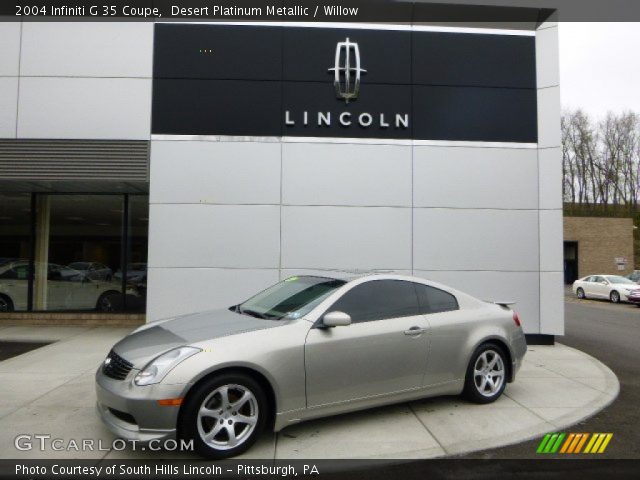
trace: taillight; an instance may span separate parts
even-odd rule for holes
[[[513,313],[513,317],[512,317],[516,325],[519,327],[521,326],[521,323],[518,315],[515,311]]]

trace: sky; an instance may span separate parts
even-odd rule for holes
[[[563,108],[581,108],[592,117],[601,118],[610,110],[616,112],[632,110],[640,113],[640,55],[638,54],[640,45],[640,23],[584,23],[560,22],[559,27],[560,73],[560,83],[561,101]]]

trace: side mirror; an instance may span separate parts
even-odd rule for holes
[[[333,311],[324,315],[322,319],[322,326],[327,327],[347,326],[351,324],[351,319],[350,315],[340,311]]]

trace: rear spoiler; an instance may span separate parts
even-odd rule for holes
[[[488,303],[492,303],[500,306],[509,308],[511,306],[516,304],[516,302],[514,301],[488,301]]]

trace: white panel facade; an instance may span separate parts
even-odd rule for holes
[[[545,88],[559,85],[559,60],[558,37],[558,28],[556,26],[538,30],[536,34],[536,62],[537,88]]]
[[[538,212],[534,210],[480,210],[415,208],[414,213],[414,231],[413,235],[414,253],[414,270],[483,270],[506,271],[537,271],[539,263],[538,258]]]
[[[18,137],[25,138],[120,139],[148,139],[150,134],[151,94],[151,79],[135,79],[22,77],[20,81],[20,92],[18,114]]]
[[[411,209],[405,208],[373,207],[283,207],[282,232],[282,268],[341,269],[411,269]]]
[[[361,206],[411,206],[411,147],[399,145],[371,145],[304,143],[284,143],[282,155],[283,167],[282,177],[283,203],[294,205],[338,205]]]
[[[150,181],[150,203],[257,204],[280,204],[280,178],[281,148],[280,143],[184,141],[154,141],[151,146],[153,159]]]
[[[536,61],[538,96],[538,149],[539,172],[538,178],[539,192],[540,252],[540,316],[539,329],[533,333],[541,333],[551,335],[564,335],[563,243],[562,176],[561,129],[560,122],[561,113],[559,80],[558,27],[556,22],[549,22],[542,25],[536,33]]]
[[[149,264],[153,267],[195,268],[199,267],[254,268],[279,268],[280,211],[278,206],[214,205],[202,205],[150,204],[149,254]]]
[[[422,146],[414,148],[414,206],[419,207],[481,208],[516,209],[537,209],[538,201],[537,183],[530,181],[537,176],[537,150],[521,148],[486,148],[472,147],[466,148]]]
[[[22,22],[0,22],[0,76],[18,76],[19,72],[20,48],[20,33]]]
[[[539,288],[540,274],[536,272],[508,272],[486,271],[430,271],[416,270],[414,275],[452,286],[484,300],[491,301],[516,301],[514,309],[519,315],[526,333],[538,333],[540,325],[540,299]]]
[[[25,22],[23,26],[20,70],[22,76],[117,77],[152,77],[153,42],[153,22]]]
[[[563,246],[562,242],[563,232],[563,214],[562,210],[540,210],[540,270],[549,272],[560,271],[563,265]]]
[[[333,271],[381,269],[431,278],[490,300],[515,300],[527,333],[563,334],[562,245],[562,174],[557,23],[550,22],[535,32],[538,111],[538,145],[528,149],[523,145],[414,145],[409,141],[268,138],[161,140],[152,141],[150,165],[150,201],[148,321],[235,303],[288,275]],[[0,138],[91,139],[150,140],[153,39],[153,22],[0,22]]]
[[[564,276],[563,272],[540,272],[540,325],[537,331],[549,335],[564,335]]]
[[[16,120],[18,91],[18,77],[0,77],[0,138],[16,138]]]
[[[147,321],[157,320],[181,314],[198,312],[218,308],[225,308],[241,302],[279,280],[277,269],[227,269],[205,268],[150,268],[148,272],[148,283],[152,286],[149,290],[147,301]]]
[[[539,150],[538,158],[539,162],[539,209],[562,209],[562,180],[563,176],[562,167],[562,151],[561,147],[557,147]]]
[[[558,86],[538,89],[537,100],[538,98],[538,144],[539,148],[557,147],[561,145],[560,108],[560,90]]]

